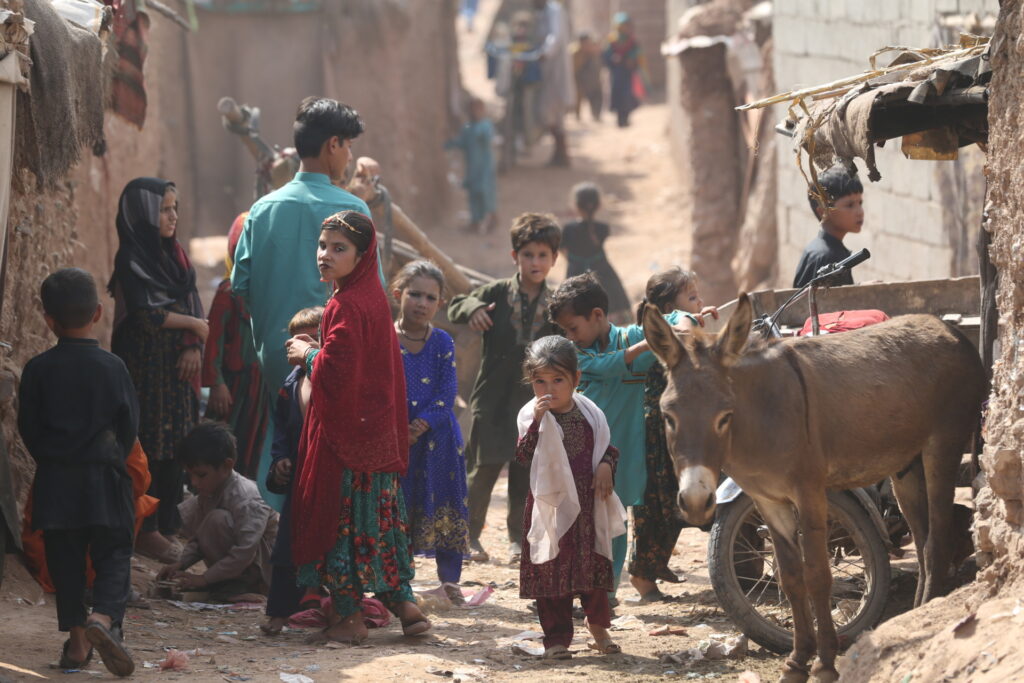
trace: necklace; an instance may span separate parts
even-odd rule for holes
[[[425,342],[431,330],[431,325],[429,322],[422,337],[416,338],[409,335],[404,328],[401,320],[396,322],[400,334],[408,340],[414,342]]]

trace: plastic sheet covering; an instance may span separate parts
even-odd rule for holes
[[[104,13],[104,4],[96,0],[51,0],[51,3],[58,14],[66,20],[88,29],[95,33],[99,33]]]

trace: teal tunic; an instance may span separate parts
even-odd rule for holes
[[[602,351],[596,343],[591,347],[577,350],[581,379],[578,391],[594,401],[605,413],[611,432],[611,443],[618,449],[620,454],[615,476],[615,491],[625,506],[641,505],[646,485],[644,389],[648,371],[656,359],[653,353],[647,352],[640,355],[629,364],[625,363],[625,350],[644,339],[643,328],[637,325],[622,327],[611,324],[609,332],[609,343]],[[685,313],[675,311],[665,316],[668,323],[676,325]]]
[[[242,298],[250,313],[253,341],[262,370],[269,401],[273,401],[291,370],[287,360],[284,345],[289,336],[288,325],[295,313],[304,308],[324,305],[331,293],[331,283],[321,282],[316,257],[322,221],[333,214],[345,210],[353,210],[371,216],[365,201],[331,183],[326,174],[299,172],[294,179],[279,189],[259,199],[251,208],[237,246],[231,277],[231,291]],[[284,497],[269,492],[264,486],[270,462],[270,446],[273,441],[273,427],[271,423],[263,445],[256,481],[265,500],[280,512]]]

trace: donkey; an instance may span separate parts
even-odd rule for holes
[[[784,666],[780,683],[803,683],[812,672],[819,681],[835,682],[838,641],[830,607],[831,576],[827,546],[827,489],[847,489],[872,485],[892,475],[897,500],[910,526],[918,554],[919,577],[914,606],[945,593],[951,552],[949,541],[955,481],[964,448],[977,424],[988,381],[977,352],[964,336],[932,315],[910,315],[840,335],[788,339],[775,343],[747,345],[752,319],[750,298],[741,293],[735,312],[719,336],[676,330],[649,304],[644,313],[645,340],[667,370],[668,382],[660,403],[679,484],[678,505],[689,524],[704,525],[713,517],[719,472],[725,471],[751,496],[770,530],[785,593],[793,610],[793,649]],[[817,652],[818,660],[813,671],[807,666]]]

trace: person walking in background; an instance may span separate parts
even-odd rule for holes
[[[211,388],[205,416],[228,423],[237,439],[236,470],[246,478],[255,479],[269,418],[267,395],[253,341],[250,317],[242,299],[232,292],[230,278],[234,255],[247,213],[241,213],[233,223],[228,235],[227,274],[218,287],[210,307],[209,318],[210,329],[203,366],[203,386]]]
[[[604,61],[610,72],[611,88],[610,109],[616,112],[618,127],[628,127],[631,112],[638,107],[646,91],[643,74],[643,56],[634,34],[634,26],[628,12],[616,12],[613,22],[614,26],[604,53]]]
[[[554,150],[548,165],[559,167],[569,166],[570,161],[564,123],[565,113],[571,109],[575,101],[574,83],[568,49],[571,37],[567,13],[563,5],[555,0],[534,0],[533,5],[537,19],[535,43],[541,59],[541,85],[536,104],[539,124],[552,134],[554,142]]]
[[[446,594],[454,604],[463,604],[463,598],[459,584],[464,556],[469,549],[466,469],[461,431],[453,410],[457,393],[457,381],[454,342],[447,332],[432,325],[431,321],[442,304],[445,281],[442,271],[432,262],[420,260],[407,263],[393,280],[391,293],[400,307],[395,326],[401,347],[405,372],[409,423],[409,469],[402,483],[410,526],[413,551],[436,559],[438,577]]]
[[[146,519],[135,544],[138,551],[165,562],[176,562],[180,547],[171,540],[182,524],[177,507],[183,495],[184,472],[175,459],[175,446],[198,421],[202,348],[209,331],[196,286],[196,273],[182,245],[175,239],[178,215],[178,193],[173,182],[155,178],[138,178],[127,184],[119,200],[116,224],[120,243],[108,288],[116,302],[111,350],[125,362],[137,392],[140,411],[138,437],[149,460],[152,482],[148,493],[160,500],[157,513]]]
[[[576,89],[575,112],[577,120],[581,120],[581,105],[585,99],[588,103],[593,121],[599,122],[603,105],[603,88],[601,80],[602,55],[600,45],[588,31],[582,31],[570,48],[572,58],[574,78]]]
[[[609,224],[596,220],[596,214],[601,205],[601,193],[596,183],[578,183],[572,190],[571,201],[579,220],[565,224],[563,231],[562,250],[568,260],[566,278],[592,271],[608,295],[610,315],[618,316],[629,310],[630,304],[620,279],[607,257],[604,244],[610,233]]]
[[[470,214],[469,232],[490,232],[496,224],[496,214],[497,180],[493,153],[494,125],[487,116],[484,101],[474,96],[469,103],[469,121],[463,126],[458,135],[445,143],[445,149],[460,149],[464,157],[464,175],[463,186],[466,190]]]

